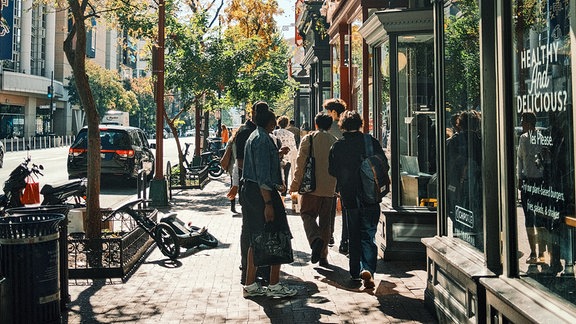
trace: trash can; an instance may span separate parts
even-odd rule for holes
[[[10,215],[22,215],[49,214],[63,214],[66,218],[59,224],[59,265],[60,269],[59,273],[60,277],[60,307],[62,311],[67,310],[67,305],[70,301],[69,288],[68,282],[69,278],[68,271],[68,225],[69,221],[68,214],[70,210],[70,205],[45,205],[47,206],[21,207],[7,209],[5,212]]]
[[[59,223],[66,217],[61,214],[39,214],[35,215],[17,215],[0,218],[0,272],[5,279],[1,287],[0,304],[0,323],[60,323],[61,319],[59,279]]]

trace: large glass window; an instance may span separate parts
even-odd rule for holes
[[[380,80],[379,84],[380,92],[379,90],[381,106],[381,135],[382,133],[381,142],[382,146],[389,152],[391,147],[390,142],[390,125],[391,127],[390,118],[390,69],[389,46],[389,41],[387,41],[381,45],[378,52],[380,56],[379,64]],[[388,156],[388,157],[390,161],[390,156]]]
[[[573,268],[574,260],[574,223],[570,221],[575,216],[574,197],[574,126],[572,104],[571,52],[569,10],[573,10],[567,1],[555,1],[539,0],[527,4],[523,1],[513,1],[514,24],[513,65],[515,133],[516,183],[518,195],[517,220],[519,258],[518,263],[521,275],[536,281],[571,302],[576,303],[575,285]]]
[[[332,91],[332,97],[337,98],[341,98],[340,91],[341,84],[340,81],[340,63],[341,65],[340,48],[341,44],[339,40],[339,36],[337,36],[333,44],[331,44],[331,60],[332,62],[331,67],[332,79],[331,77],[332,85],[331,87]]]
[[[363,54],[363,39],[361,35],[358,31],[362,24],[361,16],[359,15],[353,22],[351,26],[352,29],[351,34],[351,64],[350,68],[351,78],[351,102],[349,106],[353,109],[358,111],[362,115],[363,108],[362,104],[363,98],[362,84],[363,60],[362,62]]]
[[[401,206],[419,206],[435,196],[435,183],[430,181],[436,171],[436,156],[434,92],[434,73],[433,34],[410,34],[397,36],[397,84],[396,93],[397,97],[398,127],[397,131],[398,151],[400,160],[401,198]]]
[[[480,90],[479,21],[478,0],[453,0],[445,2],[444,19],[444,110],[443,114],[447,128],[445,134],[446,197],[445,206],[448,217],[447,222],[448,234],[461,239],[483,251],[483,223],[482,152]]]

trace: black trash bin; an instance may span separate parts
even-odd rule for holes
[[[59,232],[59,224],[65,217],[61,214],[39,214],[35,215],[17,215],[0,218],[0,272],[5,279],[0,292],[0,323],[60,323],[61,319],[59,279],[59,246],[58,242]]]
[[[70,209],[70,205],[44,205],[46,206],[23,207],[12,208],[5,210],[6,214],[13,215],[22,215],[49,214],[63,214],[66,218],[60,222],[59,231],[59,265],[60,269],[59,273],[60,283],[60,298],[61,296],[60,306],[62,311],[67,310],[67,305],[70,301],[68,279],[69,281],[68,260],[68,213]]]

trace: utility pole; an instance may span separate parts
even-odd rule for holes
[[[156,76],[156,146],[155,169],[155,174],[150,186],[150,191],[151,205],[158,206],[168,206],[168,192],[167,183],[163,173],[163,127],[164,121],[163,117],[164,105],[164,58],[165,36],[165,0],[158,0],[158,35],[155,59],[155,67],[154,72]]]

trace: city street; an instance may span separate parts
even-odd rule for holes
[[[40,183],[40,187],[46,184],[56,185],[64,183],[68,180],[67,170],[66,166],[69,146],[35,150],[26,151],[6,152],[4,159],[4,166],[0,170],[0,182],[3,183],[8,178],[10,173],[29,155],[31,158],[31,163],[40,164],[44,167],[43,174],[44,175],[35,180]],[[100,199],[102,208],[111,208],[125,201],[130,197],[136,195],[136,188],[128,184],[122,179],[104,178],[101,187],[101,195]],[[164,166],[169,160],[173,166],[178,160],[175,139],[173,138],[164,139],[164,145],[163,153]],[[190,137],[179,138],[181,143],[189,142],[193,142],[194,138]],[[155,143],[155,140],[151,140],[150,143]],[[156,154],[155,150],[152,151]]]

